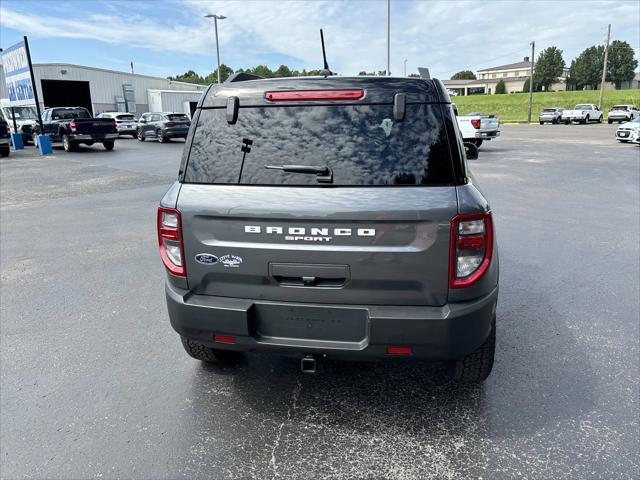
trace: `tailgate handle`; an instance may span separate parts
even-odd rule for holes
[[[269,263],[269,275],[282,286],[315,287],[331,287],[335,288],[344,286],[349,278],[349,267],[345,265],[305,264],[289,264]]]

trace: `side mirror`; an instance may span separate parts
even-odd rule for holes
[[[475,144],[468,142],[464,142],[466,157],[469,160],[477,160],[478,158],[478,148]]]

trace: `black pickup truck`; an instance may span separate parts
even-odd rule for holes
[[[115,120],[111,118],[93,118],[88,110],[82,107],[56,107],[47,109],[42,114],[44,133],[48,135],[53,143],[61,143],[66,151],[75,151],[80,144],[92,145],[99,142],[103,144],[106,150],[113,150],[115,140],[118,136]],[[40,134],[40,126],[35,126],[33,134],[35,140],[36,135]]]
[[[4,120],[0,120],[0,156],[3,157],[9,156],[10,152],[10,131],[8,123]]]

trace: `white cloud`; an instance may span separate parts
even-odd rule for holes
[[[106,9],[107,14],[75,15],[66,9],[60,17],[29,14],[1,7],[0,16],[2,25],[40,37],[86,38],[117,45],[126,44],[145,49],[201,55],[210,59],[214,50],[212,21],[202,17],[207,13],[220,13],[229,17],[219,23],[222,61],[236,68],[265,63],[276,54],[285,56],[287,64],[299,68],[317,68],[322,65],[318,29],[324,26],[328,60],[333,70],[345,74],[355,74],[361,70],[381,70],[386,68],[386,2],[365,0],[351,2],[315,1],[218,1],[184,0],[178,3],[162,3],[165,13],[173,8],[176,13],[170,18],[154,17],[116,8]],[[567,63],[584,48],[604,41],[606,23],[613,23],[612,38],[629,41],[636,50],[640,45],[640,5],[637,1],[541,2],[525,2],[429,1],[401,2],[393,0],[391,53],[393,74],[401,74],[405,57],[409,73],[419,66],[428,66],[435,75],[445,78],[462,67],[474,69],[518,61],[529,53],[529,42],[535,39],[537,52],[551,44],[562,48]],[[167,74],[176,73],[167,65]]]

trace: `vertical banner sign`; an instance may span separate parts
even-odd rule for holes
[[[23,41],[5,49],[2,53],[2,61],[9,101],[9,106],[15,106],[32,105],[36,103],[34,96],[34,88],[32,83],[26,46],[24,41]]]

